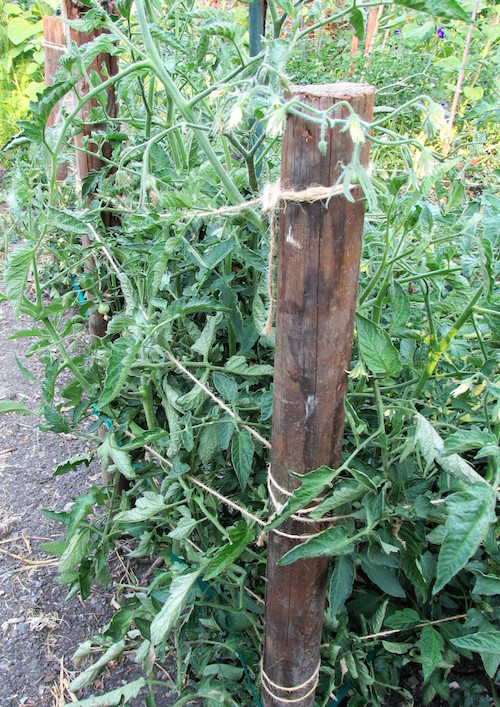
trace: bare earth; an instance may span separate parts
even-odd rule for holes
[[[65,602],[67,588],[57,584],[57,561],[40,547],[44,541],[62,539],[61,527],[41,514],[40,509],[66,510],[79,492],[100,481],[101,473],[97,465],[57,477],[52,476],[55,467],[70,456],[85,451],[84,443],[70,436],[39,432],[36,416],[19,417],[13,414],[0,415],[0,640],[0,706],[5,707],[29,706],[59,707],[74,700],[66,688],[76,672],[70,658],[80,643],[96,633],[112,616],[112,592],[96,589],[84,603],[77,597]],[[38,384],[28,381],[21,373],[16,363],[15,354],[35,376],[41,375],[41,365],[33,358],[27,359],[23,356],[30,339],[7,340],[15,329],[30,326],[28,321],[15,322],[10,306],[4,302],[0,304],[0,400],[25,400],[25,406],[35,411],[43,399]],[[140,676],[131,656],[119,664],[111,664],[85,695],[96,695],[124,684]],[[158,707],[173,703],[172,697],[164,690],[156,697]],[[125,578],[126,568],[116,563],[113,573],[115,579]],[[130,703],[137,707],[145,704],[145,694]]]

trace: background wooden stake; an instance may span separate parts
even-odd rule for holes
[[[61,17],[55,16],[43,16],[43,35],[44,57],[44,82],[46,87],[53,84],[54,75],[59,67],[59,59],[67,51],[65,29]],[[56,125],[61,119],[61,102],[60,100],[52,110],[47,120],[46,127],[50,128]],[[63,162],[58,164],[56,174],[56,180],[60,182],[66,179],[68,172],[68,162]]]
[[[301,483],[287,472],[303,474],[325,464],[335,468],[339,464],[344,424],[344,397],[347,390],[360,259],[364,210],[361,189],[352,192],[357,202],[349,203],[343,195],[332,198],[327,209],[324,203],[281,204],[278,255],[277,306],[271,473],[279,485],[290,492]],[[302,541],[270,533],[268,546],[265,633],[263,667],[265,675],[276,685],[290,688],[305,684],[304,688],[290,692],[262,686],[262,697],[265,707],[286,706],[292,698],[294,707],[314,706],[314,683],[309,680],[318,667],[326,588],[328,559],[300,560],[288,566],[278,566],[279,558]],[[289,114],[283,141],[281,187],[301,190],[313,185],[329,186],[335,183],[344,165],[350,162],[353,149],[349,131],[331,130],[326,134],[327,148],[325,157],[319,152],[320,126]],[[339,101],[348,101],[361,119],[372,120],[374,87],[363,84],[338,83],[326,85],[291,87],[291,94],[318,110],[328,109]],[[325,524],[306,524],[289,518],[278,529],[292,535],[311,534],[325,529]],[[366,169],[369,159],[369,142],[361,147],[361,161]],[[347,118],[346,107],[337,107],[333,112],[334,117]],[[288,496],[276,492],[279,502],[284,503]]]
[[[102,147],[102,159],[97,153],[97,145],[92,143],[92,133],[101,129],[100,124],[91,124],[90,115],[92,109],[101,106],[95,98],[86,103],[79,115],[83,123],[82,131],[75,137],[76,155],[77,189],[81,195],[81,187],[83,179],[92,171],[99,171],[107,166],[112,152],[110,143],[105,143]],[[118,71],[117,57],[101,52],[93,61],[87,71],[87,75],[93,70],[97,72],[103,81],[110,76],[115,75]],[[106,333],[106,323],[102,315],[94,311],[89,317],[89,326],[91,339],[102,338]],[[82,8],[72,0],[62,0],[63,16],[70,20],[81,19],[89,8]],[[95,30],[86,34],[70,27],[69,32],[69,38],[79,46],[84,45],[103,33],[103,30]],[[117,118],[118,110],[114,87],[107,88],[107,97],[106,114],[111,118]],[[91,89],[87,76],[80,76],[77,86],[78,95],[83,96]],[[104,211],[101,215],[103,223],[107,227],[114,225],[112,214]],[[88,258],[88,268],[95,271],[96,267],[94,259]],[[90,240],[88,236],[83,236],[83,246],[87,249],[90,245]],[[82,149],[85,139],[89,139],[86,149]],[[106,69],[107,77],[103,73],[103,65]],[[90,194],[89,200],[94,196]]]

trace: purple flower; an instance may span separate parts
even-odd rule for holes
[[[400,35],[401,33],[402,32],[398,29],[395,29],[394,31],[394,35]]]
[[[444,39],[445,34],[444,29],[440,27],[439,29],[438,27],[437,34],[438,38],[442,40],[443,39]]]

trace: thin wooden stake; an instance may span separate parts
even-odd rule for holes
[[[447,156],[449,152],[451,144],[452,134],[455,117],[461,93],[471,41],[474,24],[475,23],[479,6],[479,0],[476,0],[472,13],[471,20],[463,54],[462,61],[457,81],[456,88],[449,117],[443,149],[443,155]]]
[[[44,82],[46,87],[53,84],[54,76],[59,66],[59,58],[67,51],[65,33],[65,29],[61,18],[54,16],[43,16],[43,23],[44,70]],[[52,110],[47,120],[46,127],[49,128],[57,124],[61,119],[61,102],[60,100]],[[57,165],[56,180],[60,182],[66,179],[68,171],[68,166],[67,162],[63,162]]]
[[[76,155],[77,189],[81,195],[82,182],[91,171],[99,171],[106,167],[112,153],[111,145],[105,141],[101,148],[102,159],[97,152],[97,145],[91,141],[93,132],[101,130],[102,126],[91,122],[91,111],[101,105],[95,98],[86,103],[79,115],[82,122],[82,131],[75,137]],[[99,53],[88,68],[87,75],[80,76],[77,86],[78,96],[84,96],[91,88],[88,77],[92,71],[96,71],[102,81],[118,72],[118,64],[117,57],[106,53]],[[89,314],[89,330],[91,341],[105,336],[107,326],[103,315],[96,311]],[[81,19],[89,9],[75,0],[62,0],[63,16],[70,20]],[[88,33],[81,32],[71,27],[69,31],[69,39],[79,47],[92,41],[106,30],[94,30]],[[118,114],[118,106],[114,86],[107,88],[106,115],[111,118],[116,118]],[[103,211],[101,216],[104,226],[108,228],[120,222],[113,214]],[[103,484],[107,486],[114,482],[114,476],[103,469]],[[118,494],[128,486],[128,481],[120,474],[117,487]],[[96,271],[96,260],[90,256],[87,261],[87,268],[92,271]],[[82,237],[82,247],[88,248],[91,242],[87,234]],[[103,424],[99,430],[99,437],[105,437],[106,429]],[[89,194],[89,203],[94,195]]]
[[[364,208],[361,190],[352,191],[356,203],[349,203],[342,194],[332,198],[327,209],[324,202],[305,204],[284,203],[281,207],[278,252],[277,307],[271,472],[280,504],[301,482],[288,474],[289,470],[304,474],[324,464],[335,468],[340,462],[344,422],[343,400],[347,389],[361,248]],[[265,633],[262,679],[262,699],[265,707],[309,707],[313,706],[319,668],[320,648],[329,559],[309,559],[278,567],[279,558],[302,541],[297,536],[309,536],[325,529],[324,523],[306,523],[290,518],[278,528],[288,536],[270,533],[268,546]],[[326,134],[327,149],[324,157],[317,148],[321,138],[321,127],[289,114],[282,149],[282,188],[304,189],[314,184],[333,185],[341,174],[342,166],[350,162],[353,146],[348,130],[332,129]],[[370,121],[373,113],[374,87],[364,84],[339,83],[319,86],[293,86],[290,93],[317,110],[329,109],[338,101],[347,101],[362,119]],[[369,146],[367,142],[361,147],[361,163],[368,168]],[[347,118],[347,108],[340,106],[332,111],[335,118]],[[279,486],[288,493],[281,495]]]
[[[95,98],[86,103],[79,115],[83,123],[82,130],[75,138],[76,154],[77,188],[80,194],[83,180],[91,171],[99,171],[107,166],[107,162],[111,157],[112,149],[108,142],[101,147],[103,160],[97,153],[97,145],[92,142],[92,133],[100,130],[103,126],[91,123],[91,111],[101,105]],[[117,57],[104,53],[99,53],[89,67],[86,76],[80,76],[77,86],[77,91],[80,96],[84,96],[91,88],[88,77],[92,71],[96,71],[103,81],[108,77],[114,75],[118,72]],[[62,0],[63,16],[70,20],[81,19],[89,9],[72,0]],[[89,317],[90,339],[102,338],[106,333],[106,322],[101,314],[94,312]],[[104,30],[94,30],[89,33],[81,32],[73,28],[69,28],[69,40],[80,46],[90,42],[101,34]],[[114,87],[108,87],[107,92],[106,114],[111,118],[117,118],[118,110]],[[101,217],[106,228],[114,225],[112,213],[103,212]],[[83,248],[89,248],[91,239],[85,235],[82,239]],[[96,270],[96,264],[93,258],[89,258],[87,267],[91,270]],[[90,202],[93,195],[89,195]],[[83,149],[87,141],[87,146]]]

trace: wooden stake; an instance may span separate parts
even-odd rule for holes
[[[52,85],[54,76],[59,66],[59,59],[67,50],[66,46],[64,26],[60,17],[52,16],[43,16],[43,35],[44,57],[44,81],[46,87]],[[51,112],[47,120],[46,127],[52,127],[60,120],[60,102],[58,102]]]
[[[59,66],[59,58],[67,51],[64,25],[60,17],[52,16],[43,16],[43,35],[44,57],[44,81],[46,87],[52,85],[54,76]],[[50,128],[57,124],[61,119],[61,102],[60,100],[52,110],[47,120],[46,127]],[[63,162],[58,164],[56,174],[56,181],[61,182],[66,179],[68,172],[68,162]]]
[[[281,206],[278,251],[277,306],[271,474],[278,486],[290,493],[301,483],[287,471],[304,474],[324,464],[334,468],[339,465],[344,423],[344,399],[347,389],[361,248],[364,206],[360,189],[354,189],[355,204],[340,196],[333,197],[327,209],[323,203],[285,203]],[[283,707],[293,702],[294,707],[313,706],[319,657],[328,565],[328,559],[308,559],[284,566],[276,564],[284,554],[302,541],[298,538],[269,535],[262,693],[264,707]],[[322,156],[318,148],[321,137],[320,126],[289,114],[282,149],[282,188],[301,190],[313,185],[332,186],[341,174],[342,165],[350,162],[353,146],[349,133],[338,128],[328,131],[326,156]],[[374,87],[363,84],[338,83],[328,85],[291,87],[291,93],[315,109],[326,110],[339,101],[348,101],[361,119],[372,120]],[[325,529],[324,523],[306,523],[288,518],[278,530],[292,536],[310,535]],[[369,145],[366,141],[361,150],[362,165],[368,167]],[[288,498],[274,486],[273,493],[281,504]],[[334,117],[347,118],[345,106],[333,111]]]
[[[112,151],[110,143],[104,143],[101,149],[103,160],[97,153],[97,145],[93,144],[91,140],[93,132],[101,129],[101,125],[91,123],[91,110],[100,106],[98,99],[93,99],[85,104],[79,115],[83,123],[82,131],[75,137],[76,154],[77,188],[81,195],[81,187],[84,177],[92,171],[99,171],[107,166],[107,160],[111,158]],[[93,70],[97,72],[103,81],[107,78],[118,73],[118,64],[117,57],[101,52],[93,61],[88,69],[87,75]],[[89,329],[91,341],[104,337],[106,333],[106,322],[103,316],[96,311],[89,315]],[[81,6],[77,0],[62,0],[63,14],[67,19],[73,20],[82,18],[89,9]],[[69,27],[69,40],[80,46],[87,44],[106,30],[94,30],[88,34]],[[116,118],[118,114],[118,107],[114,87],[107,88],[107,97],[106,114],[111,118]],[[82,96],[89,92],[91,87],[88,80],[88,76],[80,76],[77,86],[78,95]],[[114,216],[108,212],[104,212],[100,215],[104,225],[108,228],[120,222]],[[103,469],[102,476],[104,485],[108,486],[114,483],[114,476]],[[128,487],[128,481],[120,474],[117,487],[118,494]],[[96,271],[96,260],[91,257],[87,261],[88,270]],[[90,238],[85,234],[82,238],[82,246],[87,249],[90,245]],[[103,424],[99,430],[99,436],[104,437],[107,432],[106,428]],[[80,150],[87,139],[89,140],[85,151]],[[90,194],[89,201],[94,196]]]
[[[90,114],[92,109],[100,106],[98,99],[93,99],[85,104],[79,115],[83,123],[82,131],[75,138],[76,152],[77,190],[81,193],[82,180],[92,171],[99,171],[108,165],[106,160],[111,158],[111,147],[109,143],[105,143],[102,147],[103,160],[97,153],[97,145],[93,144],[91,140],[93,132],[98,131],[103,126],[90,123]],[[97,72],[102,80],[117,73],[118,69],[117,57],[101,52],[93,61],[88,70],[88,75],[93,70]],[[94,311],[89,318],[89,325],[91,340],[105,336],[106,332],[106,323],[103,316]],[[71,0],[63,0],[63,15],[70,20],[81,19],[89,8],[81,8],[80,4]],[[82,46],[102,34],[104,30],[94,30],[87,34],[70,27],[69,32],[70,41],[74,41],[78,46]],[[110,86],[107,90],[107,99],[106,112],[109,117],[116,118],[118,111],[114,88]],[[91,88],[87,76],[80,76],[77,86],[77,91],[80,96],[84,96]],[[108,212],[103,212],[101,217],[106,228],[114,225],[113,216]],[[82,239],[83,248],[88,248],[91,240],[85,234]],[[88,264],[89,270],[95,270],[96,266],[94,259],[89,257]],[[89,141],[85,150],[81,149],[88,138]],[[89,201],[94,196],[90,194]],[[104,75],[103,66],[107,75]]]

